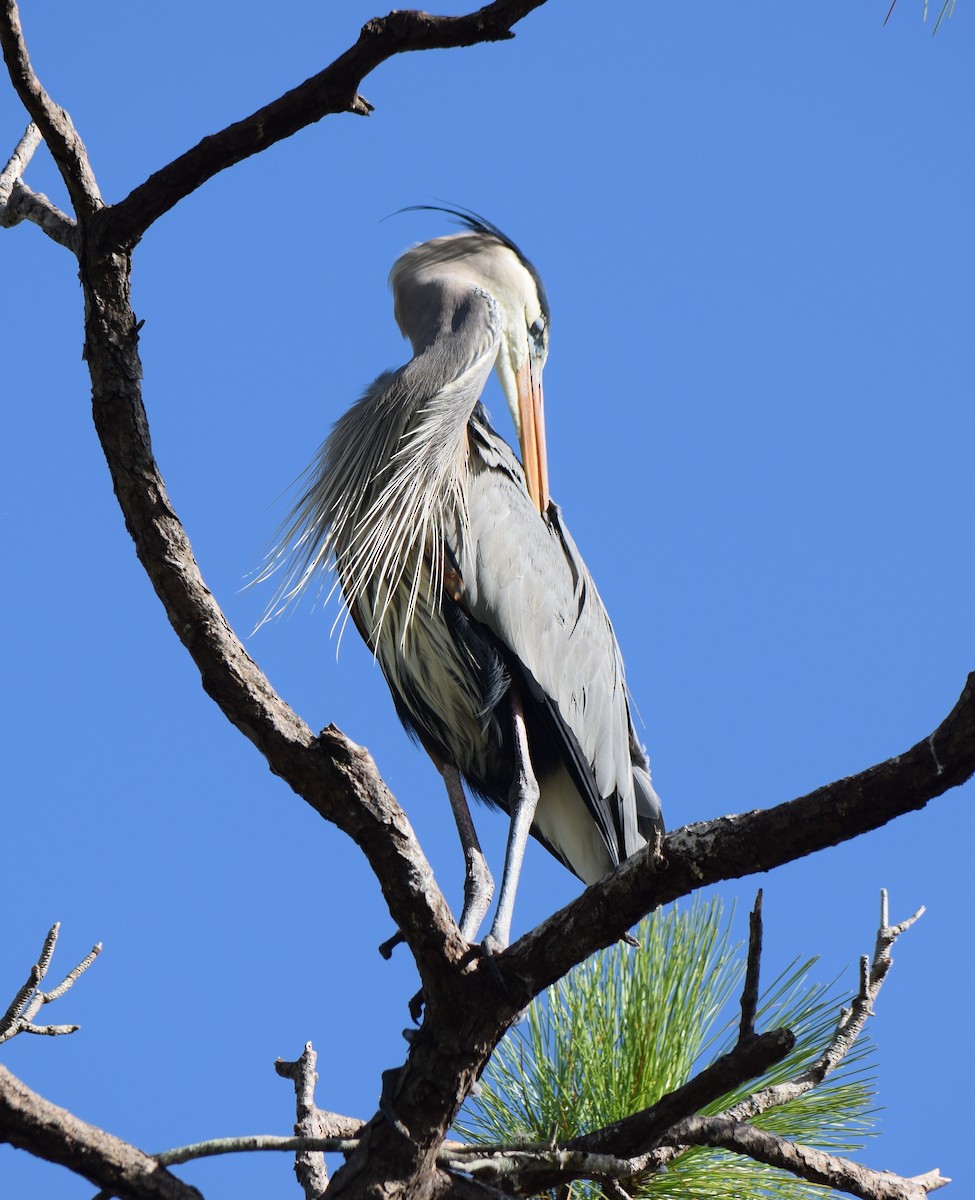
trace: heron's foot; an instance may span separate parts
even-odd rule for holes
[[[483,956],[486,961],[488,970],[500,989],[506,996],[510,996],[510,991],[495,960],[497,955],[507,948],[507,943],[502,941],[492,933],[487,936],[481,943],[481,948]],[[514,1025],[522,1024],[527,1015],[529,1009],[525,1008],[518,1012],[513,1021]]]
[[[493,928],[492,931],[482,940],[481,945],[482,952],[485,957],[491,958],[501,953],[508,948],[508,940],[499,936]]]
[[[508,994],[508,989],[506,984],[495,960],[497,955],[501,954],[507,947],[505,942],[503,942],[492,932],[485,937],[481,944],[481,951],[486,962],[488,971],[502,992]]]
[[[458,924],[462,936],[469,943],[473,941],[490,905],[494,892],[494,882],[479,846],[475,845],[465,852],[465,879],[463,908]]]

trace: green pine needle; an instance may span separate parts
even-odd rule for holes
[[[564,1140],[602,1126],[647,1107],[732,1048],[737,1036],[737,1001],[746,961],[741,943],[733,944],[720,900],[696,900],[687,908],[654,913],[639,925],[635,949],[619,943],[580,965],[531,1006],[525,1020],[502,1041],[482,1076],[480,1096],[468,1102],[457,1128],[464,1138],[497,1142]],[[795,1141],[839,1154],[858,1149],[872,1130],[877,1107],[868,1062],[873,1047],[862,1037],[837,1071],[819,1087],[754,1119],[754,1124]],[[714,1102],[704,1112],[716,1114],[766,1086],[791,1080],[819,1057],[834,1032],[840,1007],[850,999],[833,984],[814,984],[809,977],[816,959],[791,964],[766,990],[759,1005],[758,1029],[788,1026],[797,1037],[795,1049],[763,1077]],[[637,1195],[648,1200],[737,1200],[768,1197],[795,1200],[827,1196],[830,1190],[800,1181],[787,1174],[724,1151],[695,1146],[676,1157],[664,1172],[644,1178]],[[572,1184],[573,1200],[600,1193],[598,1185]]]

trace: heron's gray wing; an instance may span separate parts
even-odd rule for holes
[[[621,657],[611,623],[586,566],[553,504],[547,522],[540,519],[527,492],[521,466],[507,445],[475,411],[470,427],[471,450],[468,495],[469,528],[463,538],[458,560],[465,587],[465,600],[472,615],[489,628],[515,657],[562,728],[564,747],[581,793],[614,862],[634,852],[644,842],[639,829],[633,766],[647,767],[631,727]],[[637,763],[631,757],[632,746],[640,753]]]

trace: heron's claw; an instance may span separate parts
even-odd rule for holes
[[[495,956],[499,954],[506,948],[494,934],[489,934],[481,944],[482,953],[487,965],[487,969],[505,996],[510,996],[510,991],[498,966]],[[529,1009],[525,1008],[515,1016],[513,1024],[518,1025],[526,1018]]]
[[[481,943],[482,953],[487,957],[493,957],[501,953],[507,949],[507,942],[503,941],[498,937],[492,932],[485,936]]]
[[[501,941],[492,934],[488,934],[481,943],[481,950],[491,976],[496,982],[503,993],[508,995],[508,989],[496,961],[496,955],[500,954],[506,947]]]

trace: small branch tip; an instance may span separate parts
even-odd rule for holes
[[[38,126],[32,121],[28,126],[0,174],[0,209],[7,204],[14,185],[22,176],[42,139]]]
[[[41,991],[39,985],[46,975],[53,956],[61,923],[55,923],[48,931],[36,963],[31,967],[27,981],[19,990],[5,1012],[0,1018],[0,1044],[22,1033],[49,1036],[58,1036],[77,1032],[78,1025],[36,1025],[33,1019],[42,1007],[59,999],[66,993],[77,979],[94,961],[101,949],[101,943],[97,944],[82,961],[67,974],[60,984],[47,992]]]

